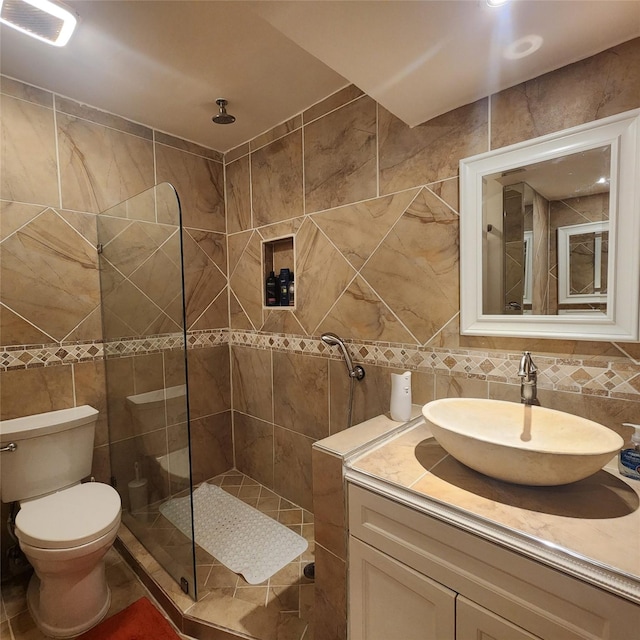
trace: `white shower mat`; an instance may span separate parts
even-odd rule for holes
[[[258,584],[263,582],[305,551],[308,545],[305,539],[291,530],[236,498],[217,486],[203,483],[193,492],[194,522],[196,543],[232,571],[242,574],[249,584]],[[160,507],[161,513],[189,538],[191,538],[191,518],[189,496],[169,500]]]

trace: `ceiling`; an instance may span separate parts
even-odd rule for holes
[[[24,36],[5,26],[0,27],[0,70],[7,75],[194,142],[224,152],[275,126],[351,82],[412,127],[447,111],[640,35],[640,0],[516,0],[498,9],[489,8],[484,0],[366,1],[242,1],[66,0],[80,16],[79,28],[66,48],[58,49]],[[214,125],[210,118],[219,110],[214,101],[221,97],[228,99],[228,111],[238,119],[234,125]],[[529,44],[540,46],[529,55],[524,55]]]

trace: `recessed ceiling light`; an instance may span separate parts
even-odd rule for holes
[[[499,7],[510,1],[508,0],[486,0],[487,5],[490,7],[494,8]]]
[[[530,34],[519,39],[513,42],[505,48],[503,53],[504,57],[513,60],[520,59],[530,55],[537,51],[543,45],[543,38],[536,34]]]
[[[0,22],[21,32],[39,40],[55,46],[61,47],[67,44],[77,24],[77,19],[73,12],[59,3],[55,3],[48,0],[0,0]]]

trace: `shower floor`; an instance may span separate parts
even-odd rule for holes
[[[314,584],[303,575],[303,567],[314,560],[314,527],[312,514],[281,497],[251,478],[234,469],[206,481],[216,485],[301,535],[308,541],[309,545],[303,555],[287,565],[268,580],[259,585],[250,585],[240,575],[233,573],[202,548],[196,545],[196,558],[197,602],[182,592],[179,585],[159,563],[167,567],[172,575],[180,575],[182,567],[191,567],[191,542],[159,512],[160,503],[150,506],[137,515],[123,514],[123,525],[119,537],[121,543],[149,578],[156,583],[169,600],[168,604],[181,614],[184,621],[182,628],[183,632],[203,640],[220,637],[211,626],[262,640],[313,640],[313,627],[312,623]],[[143,541],[150,551],[145,548],[137,538]]]

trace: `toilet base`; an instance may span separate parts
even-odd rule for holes
[[[47,579],[43,584],[36,573],[31,577],[27,592],[27,602],[29,611],[35,623],[42,633],[53,638],[69,638],[79,635],[99,623],[107,614],[111,601],[111,594],[104,575],[104,565],[101,561],[90,574],[83,576],[81,580],[74,585],[69,580],[65,580],[66,590],[60,591],[62,585],[56,580]]]

